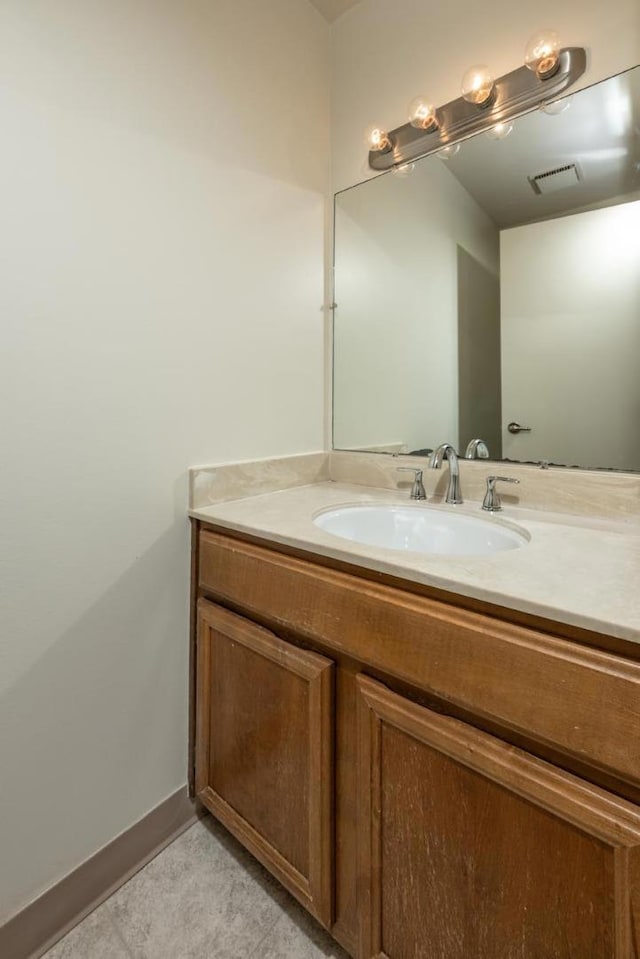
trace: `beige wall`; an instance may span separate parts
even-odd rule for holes
[[[375,121],[392,128],[407,122],[406,106],[415,95],[429,94],[438,105],[460,95],[460,81],[465,70],[474,63],[489,63],[496,76],[510,71],[522,63],[525,42],[534,31],[548,26],[558,31],[566,44],[584,45],[589,50],[589,68],[579,85],[586,85],[636,65],[640,60],[640,3],[636,0],[560,0],[538,0],[536,4],[515,3],[511,0],[494,0],[484,5],[472,0],[444,3],[428,3],[423,0],[364,0],[333,24],[332,109],[334,187],[337,191],[368,177],[363,130]]]
[[[157,0],[97,2],[5,0],[0,7],[0,182],[2,191],[0,241],[0,410],[3,459],[0,503],[0,922],[186,782],[188,550],[186,469],[190,464],[316,450],[323,446],[323,226],[328,167],[328,26],[306,0]]]

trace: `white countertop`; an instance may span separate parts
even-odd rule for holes
[[[507,506],[490,521],[516,524],[530,536],[530,542],[522,548],[481,556],[448,556],[424,554],[366,546],[326,533],[313,523],[314,515],[331,507],[369,503],[408,504],[407,493],[327,481],[190,509],[190,516],[215,525],[430,586],[631,641],[640,642],[640,522],[637,517],[615,518],[582,517]],[[452,507],[430,501],[415,508],[453,510],[484,518],[478,501]]]

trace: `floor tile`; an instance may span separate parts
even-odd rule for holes
[[[286,908],[276,924],[259,945],[251,959],[349,959],[348,955],[338,945],[306,912],[300,905],[293,901]]]
[[[43,959],[130,959],[130,955],[125,946],[114,924],[109,911],[106,905],[102,905],[86,918],[65,937],[46,953]]]
[[[123,938],[135,959],[241,959],[252,956],[260,943],[282,915],[282,904],[290,897],[214,820],[208,819],[193,826],[110,898],[108,906]]]
[[[46,954],[42,959],[348,959],[347,955],[289,894],[214,819],[206,818],[184,833]]]

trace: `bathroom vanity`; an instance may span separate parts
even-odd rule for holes
[[[392,566],[367,562],[367,553],[326,549],[326,533],[303,547],[300,523],[296,537],[268,533],[270,509],[285,510],[295,527],[295,502],[317,495],[345,500],[345,489],[319,488],[255,497],[253,512],[266,518],[253,527],[233,519],[242,514],[241,502],[193,510],[193,793],[357,959],[543,959],[626,959],[640,955],[640,656],[633,629],[597,630],[521,610],[507,595],[503,604],[441,587],[434,576],[393,575]],[[475,562],[475,568],[506,569],[517,564],[505,554],[498,560]],[[630,552],[620,533],[620,560],[638,557],[636,540]]]
[[[640,959],[640,475],[605,470],[640,470],[639,404],[640,208],[637,191],[637,130],[640,113],[640,67],[574,96],[532,111],[498,137],[477,135],[400,167],[401,177],[378,176],[336,195],[333,306],[333,453],[192,472],[193,569],[192,690],[192,791],[357,959]],[[363,527],[359,542],[339,538],[366,504],[372,525],[395,503],[411,522],[409,495],[420,500],[412,509],[449,509],[449,534],[464,538],[460,555],[435,555],[417,529],[384,546]],[[493,518],[506,552],[472,556],[469,528],[497,501],[492,477],[504,477],[505,521]],[[405,136],[416,137],[407,126],[384,163],[397,163]],[[621,123],[592,122],[611,115],[615,103]],[[335,511],[323,530],[312,519]],[[496,462],[462,461],[481,452]]]

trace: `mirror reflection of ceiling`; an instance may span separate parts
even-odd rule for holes
[[[329,23],[333,22],[349,9],[358,4],[362,0],[311,0],[312,4],[316,7]]]
[[[458,153],[446,162],[450,170],[497,225],[501,229],[611,204],[640,198],[640,70],[635,69],[569,97],[569,107],[555,115],[538,110],[516,121],[508,137],[499,141],[480,135],[463,142]],[[529,180],[556,170],[563,172],[538,179],[542,193],[537,193]]]

